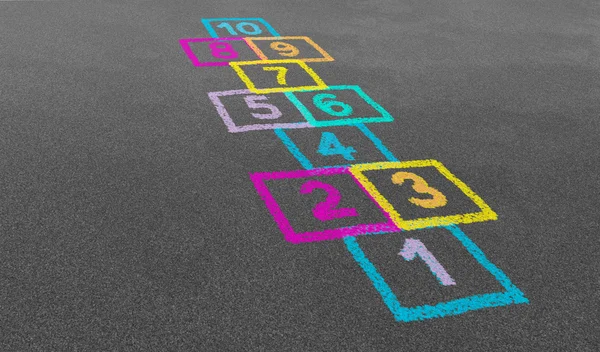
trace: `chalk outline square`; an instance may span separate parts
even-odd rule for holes
[[[244,41],[247,45],[247,41],[244,40],[244,38],[237,38],[234,37],[230,38],[181,38],[179,41],[182,48],[192,62],[196,67],[224,66],[228,66],[233,61],[219,62],[203,62],[199,61],[195,54],[192,50],[189,44],[191,42],[200,42],[223,41]]]
[[[226,96],[238,95],[255,94],[246,88],[242,90],[234,90],[209,92],[208,95],[213,104],[216,108],[219,115],[223,120],[229,132],[232,133],[282,128],[290,129],[307,128],[312,128],[314,127],[307,122],[283,123],[255,124],[239,126],[236,125],[223,103],[219,97]]]
[[[322,168],[307,170],[284,171],[270,172],[262,172],[250,173],[250,178],[254,185],[258,193],[287,241],[296,244],[306,242],[312,242],[339,239],[348,236],[354,236],[372,233],[393,232],[400,231],[388,216],[388,215],[371,197],[371,196],[352,175],[347,167],[338,167],[334,168]],[[373,224],[359,224],[347,227],[322,230],[318,231],[296,232],[266,185],[265,181],[270,180],[297,178],[304,178],[316,176],[320,176],[341,175],[349,175],[356,184],[367,196],[373,203],[389,221],[388,222]]]
[[[506,274],[489,260],[478,246],[456,225],[442,227],[451,232],[475,259],[481,265],[503,286],[506,291],[475,295],[438,303],[434,305],[424,305],[412,307],[402,307],[398,299],[374,265],[367,257],[354,237],[344,237],[344,242],[355,260],[372,282],[375,288],[381,296],[385,304],[398,322],[410,322],[461,314],[469,311],[515,304],[528,304],[529,300],[524,295],[510,280]]]
[[[257,41],[268,41],[281,40],[285,41],[298,40],[304,40],[316,50],[324,57],[320,58],[296,58],[299,60],[306,62],[328,62],[335,61],[333,57],[329,54],[317,44],[308,36],[282,36],[278,37],[246,37],[244,38],[249,46],[253,49],[257,56],[263,60],[270,60],[264,53],[254,42]]]
[[[314,167],[312,163],[283,129],[276,129],[275,132],[287,149],[300,163],[305,169],[313,169]],[[394,156],[391,153],[378,137],[373,134],[364,124],[358,124],[354,125],[349,125],[346,127],[356,127],[370,140],[380,153],[388,160]],[[319,168],[338,167],[350,167],[352,164],[340,164],[342,165],[319,166]]]
[[[309,123],[316,127],[324,127],[337,126],[352,125],[360,123],[371,123],[390,122],[394,121],[393,116],[371,98],[357,85],[338,85],[336,86],[330,86],[324,89],[308,89],[302,90],[302,92],[319,91],[346,90],[353,90],[368,104],[378,112],[382,116],[372,117],[358,117],[333,120],[320,121],[315,119],[314,115],[310,111],[293,93],[286,93],[286,95],[290,101],[292,101],[301,112]]]
[[[255,21],[260,23],[265,26],[266,29],[274,36],[279,36],[279,33],[266,21],[262,18],[201,18],[201,22],[205,27],[211,37],[215,38],[219,38],[217,33],[212,27],[211,22],[218,21]]]
[[[418,160],[396,162],[384,162],[364,164],[355,164],[350,167],[350,171],[355,177],[389,215],[397,226],[405,230],[410,230],[463,223],[463,224],[493,220],[497,220],[497,214],[491,209],[487,203],[473,191],[468,186],[449,171],[441,162],[432,159]],[[447,179],[458,188],[481,209],[481,212],[451,215],[412,219],[408,220],[402,219],[398,212],[392,205],[377,189],[361,171],[392,169],[418,168],[420,167],[434,167]]]
[[[322,90],[328,87],[322,79],[304,62],[300,60],[291,59],[287,60],[267,60],[247,61],[231,62],[230,65],[238,75],[242,81],[246,84],[248,89],[253,92],[258,94],[290,92],[294,91],[315,89],[316,90]],[[257,65],[272,65],[274,64],[297,64],[315,81],[316,85],[308,86],[301,86],[282,88],[256,88],[253,82],[246,74],[240,66]]]

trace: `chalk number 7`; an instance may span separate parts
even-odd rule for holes
[[[276,71],[277,73],[277,80],[278,84],[283,85],[287,85],[286,79],[286,75],[288,70],[286,67],[278,66],[267,66],[262,68],[265,71]]]

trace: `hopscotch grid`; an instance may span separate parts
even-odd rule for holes
[[[480,248],[455,224],[445,224],[441,226],[428,226],[446,229],[457,239],[474,258],[481,265],[501,284],[505,291],[468,296],[432,305],[423,305],[412,307],[403,307],[396,296],[375,266],[367,257],[354,236],[342,237],[347,249],[368,277],[397,322],[408,322],[455,315],[479,309],[504,306],[512,304],[526,304],[530,302],[519,289],[513,284],[505,273],[488,259]],[[322,175],[335,174],[345,169],[368,196],[383,210],[384,210],[351,170],[360,170],[362,164],[322,167],[317,169],[289,137],[283,128],[275,128],[274,132],[309,175]],[[299,171],[281,171],[272,173],[250,173],[250,177],[256,188],[259,195],[269,209],[269,201],[277,206],[264,181],[295,175]],[[344,123],[356,127],[371,140],[389,162],[401,162],[362,122],[360,118],[354,123]],[[213,38],[219,37],[210,24],[215,21],[256,21],[261,23],[276,37],[281,37],[268,22],[261,18],[213,18],[201,20]],[[359,86],[353,86],[358,88],[357,93],[385,117],[386,112],[393,121],[392,116],[366,94],[361,95]],[[218,98],[218,92],[211,92],[209,96],[221,114],[220,106],[231,123],[233,122]],[[321,81],[323,87],[294,87],[303,91],[326,90],[336,87],[328,87]],[[244,74],[240,67],[244,62],[232,63],[230,65],[244,81]],[[365,235],[377,235],[401,231],[398,227],[392,231],[373,231]],[[256,90],[251,87],[252,82],[246,77],[251,84],[247,84],[250,91],[257,93],[271,93],[271,89]],[[311,71],[318,77],[303,61],[297,60],[300,66],[306,66],[309,76]],[[275,218],[278,225],[292,229],[289,223],[280,222]],[[285,93],[288,98],[292,97],[299,102],[292,93]],[[257,61],[244,64],[263,64],[265,62]],[[495,217],[497,215],[481,200]],[[447,170],[446,176],[456,177]],[[383,211],[391,222],[392,219],[387,212]],[[352,229],[351,225],[340,230]],[[295,61],[293,60],[269,60],[274,61]],[[227,125],[226,117],[221,116]]]

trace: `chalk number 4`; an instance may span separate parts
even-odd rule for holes
[[[353,147],[343,146],[334,133],[330,132],[323,132],[321,138],[320,143],[318,149],[318,153],[325,156],[338,155],[343,155],[344,159],[350,161],[354,161],[355,159],[353,155],[356,151]]]

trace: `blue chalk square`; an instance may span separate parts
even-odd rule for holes
[[[369,123],[392,122],[394,119],[391,114],[369,96],[358,85],[339,85],[337,86],[330,86],[325,89],[310,89],[294,92],[287,92],[286,95],[290,101],[292,101],[301,112],[309,123],[316,127],[321,127],[351,125],[362,123]]]
[[[346,237],[344,241],[349,251],[369,278],[396,320],[401,323],[456,315],[475,310],[530,302],[501,270],[488,260],[483,252],[467,236],[457,225],[423,230],[397,233],[389,235],[367,235],[360,238]],[[406,252],[408,244],[418,241],[425,253],[418,254],[409,260],[400,254]],[[442,283],[439,272],[445,273],[454,283]],[[432,260],[427,253],[431,255],[435,264],[429,264]]]
[[[225,38],[235,37],[268,36],[280,36],[276,30],[266,21],[262,18],[204,18],[200,20],[206,28],[210,36],[214,38],[227,37]]]
[[[279,129],[274,131],[294,157],[299,161],[304,168],[309,169],[317,167],[336,167],[364,163],[386,161],[395,158],[379,139],[363,124],[348,126],[341,126],[326,128],[315,128],[299,130],[287,129]]]

